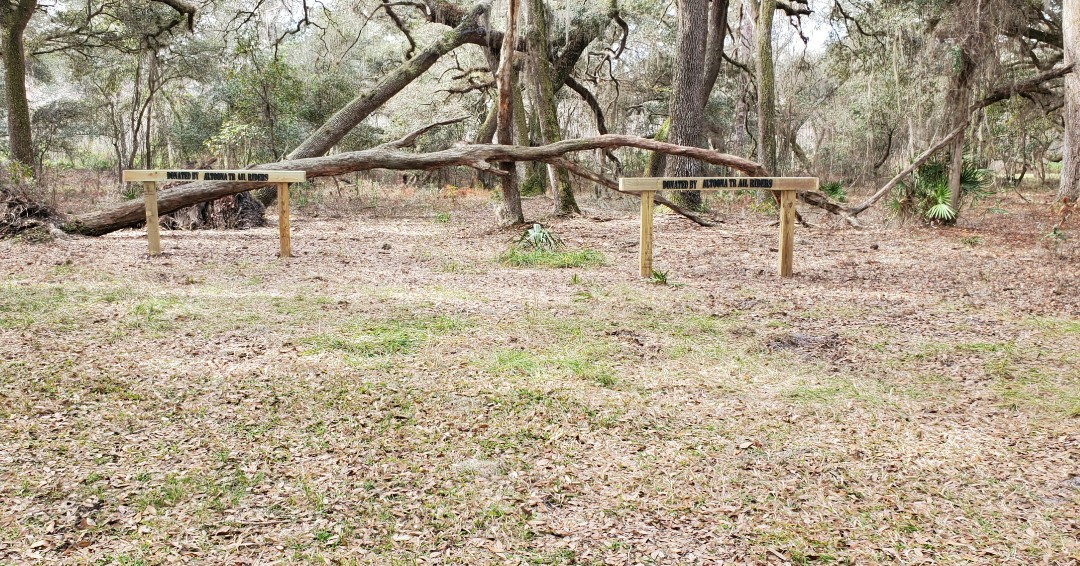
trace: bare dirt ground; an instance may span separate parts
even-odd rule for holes
[[[496,261],[516,232],[492,230],[487,196],[422,192],[356,194],[353,213],[335,218],[325,196],[302,193],[293,225],[294,259],[277,260],[276,230],[165,232],[162,257],[149,259],[141,231],[36,244],[0,240],[0,563],[690,564],[1077,564],[1080,560],[1080,235],[1074,224],[1063,243],[1044,237],[1054,219],[1042,193],[981,204],[956,228],[882,226],[856,232],[815,217],[816,229],[797,229],[794,279],[775,278],[776,232],[768,215],[745,212],[747,202],[715,202],[722,224],[705,230],[670,214],[657,218],[656,263],[668,286],[637,278],[637,222],[632,202],[586,201],[587,218],[546,219],[546,201],[534,198],[527,207],[572,248],[600,251],[605,266],[562,269],[509,268]]]

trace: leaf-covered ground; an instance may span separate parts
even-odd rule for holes
[[[1052,219],[1046,206],[1011,202],[973,212],[960,228],[797,229],[796,278],[775,279],[775,230],[768,217],[719,206],[724,223],[705,230],[669,214],[657,218],[656,263],[669,285],[637,279],[637,223],[629,204],[590,203],[592,217],[549,222],[570,249],[601,252],[605,265],[562,269],[507,268],[497,262],[515,233],[489,231],[489,205],[476,197],[452,200],[429,197],[427,209],[385,207],[347,218],[295,217],[292,260],[276,260],[276,229],[165,233],[162,258],[148,259],[141,231],[39,244],[0,240],[0,563],[68,563],[649,564],[792,563],[1075,564],[1080,558],[1080,256],[1074,242],[1043,239]]]

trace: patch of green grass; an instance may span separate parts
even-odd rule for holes
[[[493,375],[513,377],[522,377],[534,374],[541,365],[531,352],[513,349],[502,349],[494,352],[491,361],[486,365],[486,370]]]
[[[136,499],[136,508],[141,511],[150,506],[161,508],[174,506],[189,496],[193,487],[193,479],[189,477],[182,477],[174,475],[168,475],[163,484],[152,488]]]
[[[4,329],[27,328],[44,315],[53,313],[70,301],[69,292],[61,286],[53,286],[39,285],[29,286],[7,284],[0,286],[0,328]]]
[[[509,267],[575,268],[595,267],[604,265],[606,261],[602,253],[589,249],[584,249],[568,251],[540,250],[526,250],[514,247],[498,257],[500,263]]]
[[[594,382],[603,387],[613,387],[617,382],[615,372],[607,360],[615,353],[607,343],[588,342],[582,345],[569,348],[556,352],[550,357],[543,360],[547,370],[572,375],[578,378]]]
[[[844,399],[856,397],[857,393],[850,383],[835,383],[826,385],[817,385],[803,384],[787,390],[782,393],[784,397],[798,402],[810,404],[815,403],[827,402],[839,399]]]
[[[1075,371],[1068,375],[1052,375],[1034,368],[1020,368],[1009,365],[998,370],[990,389],[1000,398],[999,404],[1006,408],[1017,410],[1024,409],[1057,414],[1067,418],[1075,418],[1080,417],[1080,377]]]
[[[1047,331],[1053,334],[1064,334],[1069,335],[1076,334],[1080,334],[1080,321],[1076,320],[1050,317],[1035,317],[1027,319],[1027,323]]]
[[[154,297],[136,303],[129,312],[126,318],[126,323],[129,328],[141,329],[153,332],[163,332],[174,327],[174,317],[168,315],[180,302],[178,298],[171,297]]]
[[[237,468],[232,474],[220,479],[204,478],[200,485],[201,491],[209,498],[208,507],[217,510],[226,510],[235,507],[250,490],[254,486],[260,483],[264,477],[262,473],[258,472],[250,476]]]
[[[457,318],[440,316],[407,316],[402,318],[379,321],[368,321],[351,324],[332,334],[320,334],[303,340],[309,347],[307,353],[330,352],[338,352],[357,357],[369,357],[388,356],[412,353],[422,344],[435,337],[467,327],[467,322]]]

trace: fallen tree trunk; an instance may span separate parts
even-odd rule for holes
[[[594,137],[565,140],[547,145],[530,147],[483,144],[458,146],[435,152],[417,154],[399,150],[400,141],[370,149],[322,157],[287,160],[257,165],[256,169],[279,170],[303,170],[311,178],[375,169],[408,170],[426,170],[456,166],[466,166],[498,174],[502,173],[493,163],[512,161],[550,161],[572,152],[629,147],[695,158],[710,163],[732,168],[753,176],[764,176],[766,170],[758,163],[739,157],[702,148],[686,147],[634,136],[608,134]],[[145,220],[144,201],[136,199],[103,210],[73,217],[62,223],[61,229],[70,233],[97,236],[138,225]],[[161,190],[158,202],[159,214],[165,214],[187,206],[262,187],[266,183],[236,182],[196,182]]]

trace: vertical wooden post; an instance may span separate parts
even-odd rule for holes
[[[289,210],[289,183],[283,182],[277,184],[277,197],[279,220],[279,238],[280,248],[279,257],[291,257],[290,213]]]
[[[779,276],[784,278],[793,276],[793,257],[796,191],[790,190],[781,190],[780,210],[779,257]]]
[[[160,240],[160,234],[158,208],[158,196],[156,182],[152,181],[144,181],[144,199],[149,255],[156,256],[161,253]]]
[[[644,278],[652,278],[653,243],[653,237],[652,233],[653,223],[654,191],[646,191],[641,193],[640,259],[640,276]]]

